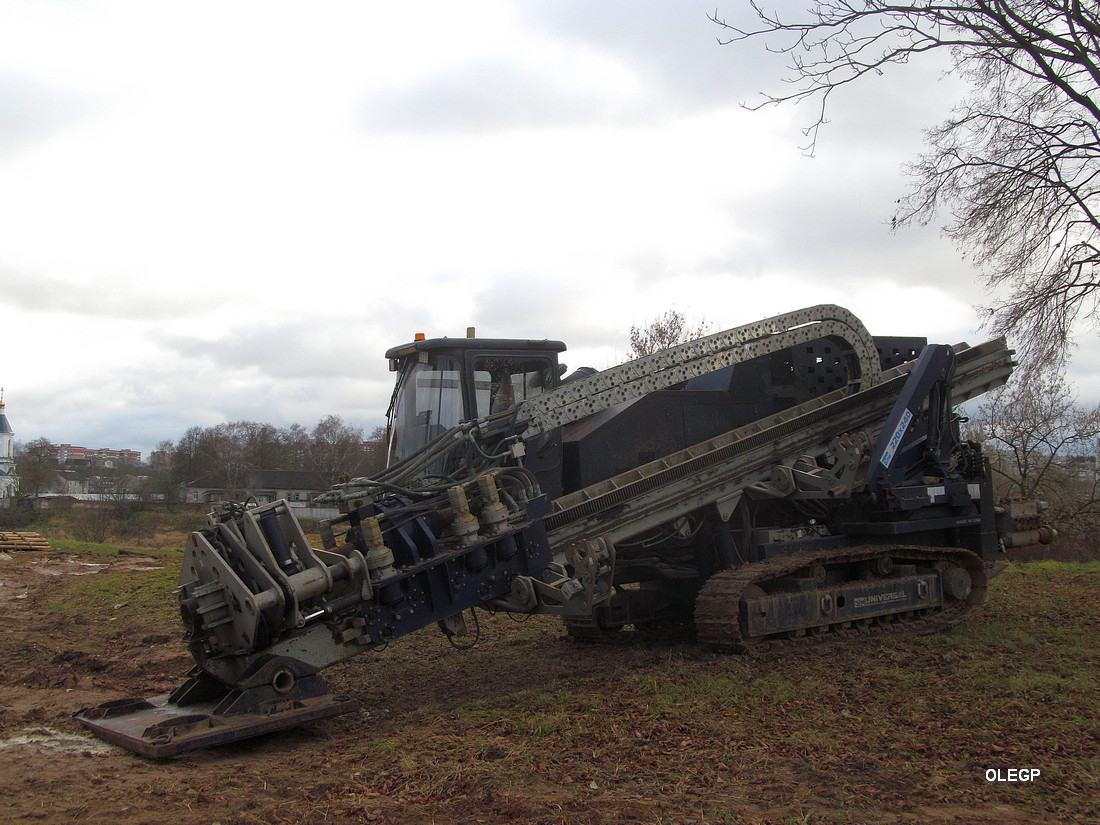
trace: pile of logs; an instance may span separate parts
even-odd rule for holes
[[[14,532],[0,531],[0,552],[27,550],[52,550],[47,540],[35,532]]]

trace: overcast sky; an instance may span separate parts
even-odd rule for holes
[[[462,336],[471,325],[483,336],[563,339],[566,364],[602,368],[624,360],[630,328],[672,307],[716,330],[816,303],[838,303],[857,313],[874,334],[919,335],[943,343],[984,339],[974,305],[985,301],[973,269],[933,228],[890,233],[893,203],[907,188],[901,166],[921,148],[922,130],[940,122],[961,91],[930,62],[891,72],[836,95],[815,158],[799,152],[809,106],[748,111],[739,105],[779,86],[783,63],[758,49],[719,45],[714,0],[539,0],[402,3],[0,0],[0,382],[16,437],[142,451],[191,427],[241,419],[310,427],[328,413],[369,430],[382,423],[393,381],[382,353],[415,334]],[[1072,374],[1083,400],[1100,401],[1100,347],[1092,332],[1082,340]],[[718,14],[736,20],[744,3],[719,0]]]

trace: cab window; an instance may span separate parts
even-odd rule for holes
[[[391,441],[389,455],[390,463],[414,453],[439,435],[460,423],[463,418],[460,363],[453,356],[445,355],[430,359],[426,362],[412,361],[408,363],[395,391],[390,413]]]
[[[549,359],[519,356],[494,356],[480,356],[474,360],[474,380],[477,417],[483,417],[503,412],[522,402],[534,397],[551,388],[556,377]]]

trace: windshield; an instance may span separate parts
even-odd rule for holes
[[[393,463],[415,452],[447,430],[459,424],[463,417],[460,365],[457,359],[449,355],[441,355],[423,363],[417,361],[407,362],[396,388],[390,411],[390,441],[388,463]]]

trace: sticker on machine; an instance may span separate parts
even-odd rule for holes
[[[894,430],[882,455],[880,461],[884,467],[889,468],[906,430],[913,417],[913,413],[908,409],[906,409]]]

